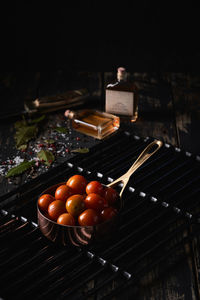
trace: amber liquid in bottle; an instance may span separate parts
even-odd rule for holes
[[[137,119],[138,115],[138,90],[136,86],[132,83],[127,81],[127,74],[125,69],[123,68],[118,68],[117,79],[118,80],[114,83],[108,84],[106,88],[106,99],[105,108],[106,112],[112,113],[118,115],[119,115],[121,120],[129,120],[134,123]]]
[[[94,110],[86,109],[87,110],[82,110],[77,112],[69,111],[65,111],[65,116],[69,117],[72,121],[72,127],[76,130],[80,132],[98,139],[102,139],[106,137],[117,130],[119,129],[120,123],[119,117],[115,116],[111,114]]]

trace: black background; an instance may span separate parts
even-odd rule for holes
[[[165,72],[189,73],[199,76],[200,72],[200,48],[198,44],[199,36],[199,11],[196,2],[192,1],[187,3],[175,1],[114,1],[79,1],[58,2],[42,1],[21,1],[8,5],[8,10],[1,9],[3,16],[5,12],[6,20],[2,26],[1,47],[3,51],[1,55],[0,88],[1,113],[23,109],[23,102],[26,97],[33,99],[39,96],[53,93],[62,92],[63,89],[77,88],[77,78],[81,72],[111,72],[116,73],[117,67],[123,66],[130,72],[155,72],[158,77]],[[94,80],[98,81],[94,75]]]
[[[64,4],[58,1],[38,3],[29,1],[17,3],[14,30],[16,34],[16,43],[15,64],[18,70],[49,70],[56,69],[102,71],[116,70],[116,66],[124,65],[131,71],[199,71],[200,52],[198,47],[199,27],[197,4],[191,1],[187,4],[168,1],[120,1],[116,2],[108,1],[105,5],[100,1],[68,1]]]

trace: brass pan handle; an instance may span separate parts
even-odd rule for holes
[[[112,187],[116,185],[117,183],[122,182],[123,182],[123,186],[121,191],[120,193],[120,197],[122,197],[122,194],[128,182],[131,175],[147,160],[160,149],[163,143],[161,141],[157,140],[155,140],[146,147],[138,157],[136,160],[127,172],[114,181],[107,185],[108,187]],[[156,149],[155,147],[156,145]]]

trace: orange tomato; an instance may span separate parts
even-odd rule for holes
[[[64,213],[62,214],[58,217],[57,222],[58,224],[63,225],[74,226],[75,224],[75,220],[73,216],[71,214],[67,213]]]
[[[88,209],[84,211],[83,210],[82,214],[79,215],[78,219],[79,225],[84,226],[93,226],[99,223],[100,221],[100,217],[98,213],[93,209]]]
[[[52,219],[53,221],[57,221],[58,217],[62,214],[66,212],[65,204],[66,203],[60,200],[56,200],[52,202],[48,207],[48,214],[51,220]]]
[[[104,188],[102,184],[100,182],[96,181],[92,181],[88,183],[86,187],[86,193],[89,194],[93,193],[97,194],[102,195]]]
[[[100,211],[103,210],[105,203],[105,202],[104,198],[99,195],[99,194],[92,193],[88,195],[87,196],[84,201],[85,203],[86,208],[90,208],[96,210],[96,211]]]
[[[114,189],[110,187],[108,187],[105,189],[104,196],[105,200],[107,201],[109,205],[112,205],[118,200],[119,196],[118,192]]]
[[[74,216],[78,216],[81,212],[82,213],[85,208],[84,197],[83,195],[77,194],[75,195],[73,195],[69,197],[66,203],[66,209],[68,212],[69,213]]]
[[[43,194],[38,200],[38,205],[40,209],[44,212],[47,212],[49,204],[55,200],[55,199],[52,195],[48,194]]]
[[[71,188],[72,194],[83,194],[85,193],[85,189],[87,184],[86,178],[85,180],[84,176],[80,175],[75,175],[71,177],[70,177],[67,182],[66,185]]]
[[[104,221],[108,220],[117,215],[117,210],[115,208],[111,207],[106,207],[103,211],[102,209],[101,216],[102,221]]]
[[[55,194],[55,199],[57,200],[66,201],[67,199],[71,194],[70,188],[66,185],[61,185],[56,189]]]

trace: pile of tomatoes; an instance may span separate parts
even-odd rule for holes
[[[102,185],[99,181],[93,181],[87,182],[84,176],[80,175],[75,175],[70,177],[66,183],[59,186],[57,188],[54,195],[44,194],[40,197],[38,201],[38,205],[41,211],[50,219],[62,225],[66,225],[73,226],[77,225],[82,226],[91,226],[96,225],[112,218],[117,214],[117,209],[115,208],[119,198],[119,195],[116,190],[110,187],[106,187]]]

